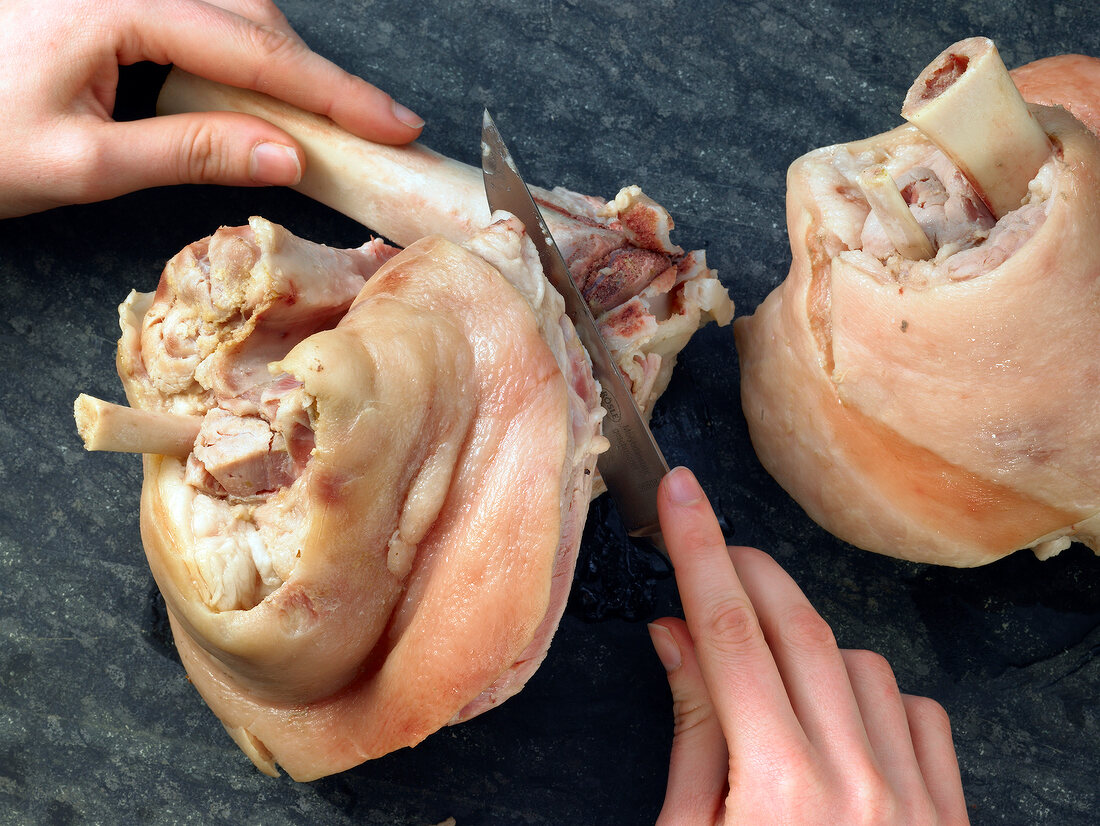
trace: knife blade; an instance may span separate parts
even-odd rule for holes
[[[610,449],[598,457],[597,466],[630,536],[648,538],[664,553],[656,502],[657,486],[669,467],[604,341],[600,335],[590,308],[577,287],[541,213],[487,109],[483,116],[482,141],[482,164],[484,184],[490,211],[503,210],[515,216],[523,223],[537,250],[545,276],[564,299],[565,309],[592,361],[594,375],[601,387],[601,402],[607,412],[603,422],[603,433],[610,443]]]

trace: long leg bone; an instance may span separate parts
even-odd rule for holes
[[[976,37],[958,42],[941,53],[918,77],[906,96],[901,115],[923,132],[956,164],[997,219],[1019,207],[1028,190],[1028,185],[1051,152],[1050,142],[1019,93],[992,42],[988,38]]]
[[[589,302],[642,411],[647,415],[669,381],[676,356],[698,328],[711,319],[724,326],[733,318],[734,305],[701,251],[686,252],[670,242],[671,216],[635,186],[629,186],[609,202],[558,188],[550,191],[533,187],[533,193],[578,285]],[[212,83],[173,69],[158,100],[158,111],[165,114],[193,111],[231,110],[257,115],[281,127],[301,142],[308,160],[299,190],[403,246],[429,235],[440,235],[459,244],[490,222],[480,170],[436,153],[420,144],[395,147],[371,143],[349,134],[324,117],[302,111],[264,95]]]

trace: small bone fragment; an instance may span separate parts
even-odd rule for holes
[[[969,181],[997,219],[1020,206],[1028,191],[1028,185],[1051,152],[1050,142],[1015,86],[994,45],[988,38],[974,37],[960,41],[942,52],[918,77],[906,96],[901,115],[918,128],[952,160]]]
[[[180,415],[170,413],[136,409],[112,403],[81,393],[74,403],[74,413],[78,430],[87,450],[153,454],[186,458],[191,451],[202,422],[201,417]]]
[[[925,260],[931,258],[935,253],[932,243],[915,218],[894,180],[884,166],[878,165],[863,170],[858,177],[857,181],[873,212],[881,224],[887,236],[900,255],[910,260]]]

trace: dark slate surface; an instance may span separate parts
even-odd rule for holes
[[[291,192],[190,187],[140,193],[109,203],[0,222],[0,336],[4,373],[0,398],[0,823],[429,824],[453,815],[460,824],[643,824],[653,821],[663,797],[671,724],[666,684],[641,621],[678,609],[672,581],[626,541],[605,502],[592,512],[572,604],[545,664],[523,693],[499,709],[404,752],[308,785],[264,777],[239,752],[184,678],[144,559],[137,530],[138,462],[133,457],[84,454],[73,427],[70,404],[80,390],[120,400],[113,364],[117,305],[131,287],[152,289],[164,261],[187,243],[257,212],[317,241],[354,246],[366,237],[362,228]],[[784,170],[803,151],[892,128],[910,80],[947,44],[974,33],[992,36],[1010,66],[1064,51],[1100,55],[1100,34],[1092,0],[1031,4],[994,0],[951,3],[761,2],[588,2],[308,3],[285,3],[291,21],[314,48],[387,89],[430,120],[424,141],[451,156],[475,161],[481,108],[488,105],[533,182],[611,196],[625,183],[637,183],[674,212],[680,244],[704,248],[746,314],[786,275],[789,258],[783,215]],[[876,648],[892,661],[904,690],[937,697],[952,714],[969,805],[975,824],[1083,824],[1097,822],[1100,681],[1100,560],[1079,546],[1044,564],[1024,553],[977,571],[945,570],[894,561],[847,548],[810,522],[758,465],[748,442],[738,400],[735,354],[730,330],[710,328],[695,338],[654,422],[671,462],[693,465],[714,499],[734,540],[772,551],[810,594],[845,646]],[[120,105],[131,115],[147,111],[157,72],[128,71]]]

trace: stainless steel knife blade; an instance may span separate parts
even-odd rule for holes
[[[607,412],[603,422],[603,432],[610,442],[611,448],[598,458],[597,466],[629,534],[636,537],[648,537],[663,551],[657,512],[656,495],[658,484],[669,469],[666,460],[637,408],[632,395],[599,332],[589,306],[576,286],[538,207],[520,174],[489,113],[484,111],[482,134],[482,163],[484,183],[490,211],[501,210],[509,212],[523,222],[538,252],[545,276],[564,299],[566,311],[591,359],[594,375],[601,385],[601,401]]]

